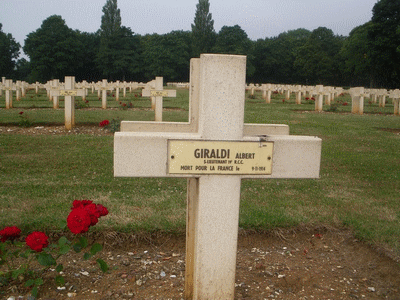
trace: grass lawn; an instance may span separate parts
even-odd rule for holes
[[[393,116],[393,105],[389,102],[384,109],[366,101],[364,115],[351,115],[351,97],[345,96],[339,100],[350,104],[338,106],[335,112],[315,113],[313,102],[303,100],[303,105],[296,105],[294,99],[283,102],[283,95],[274,95],[271,104],[266,104],[258,92],[255,99],[247,98],[245,110],[245,123],[270,123],[290,125],[290,134],[319,136],[323,139],[320,179],[315,180],[289,179],[243,180],[241,193],[240,228],[266,230],[281,227],[289,227],[305,224],[311,226],[321,225],[352,228],[358,237],[372,243],[387,246],[400,254],[400,116]],[[151,232],[156,231],[185,232],[186,180],[171,178],[113,178],[113,136],[71,135],[27,135],[3,133],[0,138],[0,227],[16,225],[27,232],[34,230],[56,231],[59,223],[65,220],[73,199],[91,199],[108,207],[111,213],[92,229],[129,232]],[[76,110],[76,124],[96,124],[105,119],[138,120],[154,120],[154,112],[149,110],[150,101],[144,98],[136,91],[120,102],[133,104],[134,109],[126,109],[110,95],[108,101],[109,109],[102,110],[97,94],[88,95],[89,107]],[[22,101],[13,101],[14,108],[6,111],[4,96],[0,98],[0,125],[18,125],[21,120],[20,110],[24,112],[33,126],[63,123],[63,101],[60,109],[54,110],[44,93],[36,95],[31,90]],[[165,99],[163,119],[167,121],[188,121],[188,90],[178,90],[178,97]]]

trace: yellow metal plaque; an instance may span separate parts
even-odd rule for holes
[[[60,96],[75,96],[77,95],[77,91],[73,90],[60,90]]]
[[[168,97],[168,91],[150,91],[150,96],[153,97]]]
[[[209,175],[213,174],[234,175],[268,175],[272,173],[273,142],[231,142],[201,141],[168,140],[168,170],[169,174],[205,174]]]

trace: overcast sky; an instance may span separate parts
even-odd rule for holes
[[[251,40],[276,36],[283,32],[300,28],[312,30],[322,26],[332,29],[335,34],[347,36],[352,29],[367,22],[371,19],[373,6],[379,0],[210,0],[210,12],[213,18],[215,29],[218,33],[222,26],[230,26],[239,25],[248,35]],[[37,30],[45,19],[52,15],[61,15],[68,27],[85,32],[95,32],[100,28],[102,9],[107,0],[0,0],[0,21],[3,25],[2,32],[9,33],[23,46],[24,40],[29,33]],[[174,30],[191,30],[198,0],[118,0],[118,6],[121,11],[122,25],[129,27],[136,33],[142,35],[156,33],[161,34],[168,33]]]

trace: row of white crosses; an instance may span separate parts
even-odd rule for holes
[[[296,104],[301,104],[301,97],[306,97],[307,93],[311,97],[315,96],[315,111],[322,111],[323,107],[323,100],[325,96],[325,105],[330,105],[336,96],[344,92],[343,88],[326,87],[321,85],[313,86],[307,86],[277,85],[267,84],[257,85],[251,84],[245,88],[251,91],[251,96],[256,91],[262,91],[266,103],[270,103],[272,91],[277,91],[281,93],[285,93],[285,99],[289,100],[291,92],[296,94]],[[4,76],[0,84],[0,96],[4,90],[9,92],[6,93],[6,108],[12,108],[12,91],[16,91],[16,100],[20,101],[22,97],[26,97],[26,89],[35,89],[37,94],[40,88],[45,88],[50,101],[53,101],[53,108],[58,109],[59,105],[58,96],[50,92],[53,90],[59,90],[64,89],[63,84],[57,80],[52,80],[43,85],[38,82],[31,84],[22,81],[18,81],[14,84],[11,79],[9,82]],[[77,88],[83,88],[85,92],[81,98],[85,101],[89,89],[98,91],[98,96],[102,98],[102,108],[107,109],[107,91],[115,91],[116,95],[116,101],[119,101],[119,93],[121,88],[123,91],[123,97],[126,97],[126,90],[128,87],[131,91],[143,86],[146,90],[145,95],[147,95],[147,89],[154,89],[155,80],[146,84],[134,82],[108,82],[104,79],[103,81],[96,83],[90,83],[83,81],[77,84]],[[388,91],[384,89],[366,89],[359,87],[348,90],[352,98],[352,112],[355,114],[363,114],[364,98],[369,96],[374,104],[379,100],[379,107],[385,107],[386,97],[393,99],[394,109],[394,114],[398,116],[397,99],[397,95],[396,90],[392,91]],[[162,121],[161,106],[157,104],[156,121]],[[168,83],[167,86],[175,86],[186,89],[187,83]],[[155,109],[156,105],[155,96],[150,96],[152,100],[152,109]],[[164,97],[166,92],[162,91],[160,95]],[[173,97],[172,93],[169,97]],[[158,102],[160,104],[160,97]]]
[[[253,96],[255,91],[263,91],[263,99],[265,99],[267,103],[270,103],[272,91],[278,91],[281,93],[285,93],[285,99],[288,100],[291,93],[295,93],[296,97],[296,104],[301,104],[301,96],[306,97],[307,94],[310,97],[315,97],[315,111],[323,111],[323,105],[331,105],[331,102],[339,95],[345,92],[344,88],[336,87],[332,87],[320,85],[314,86],[303,86],[277,85],[267,84],[257,85],[251,84],[245,88],[250,91]],[[394,114],[399,116],[398,98],[399,92],[396,90],[389,91],[382,89],[365,89],[362,87],[358,87],[352,88],[348,91],[352,98],[352,114],[363,114],[364,100],[366,97],[371,98],[373,103],[379,102],[379,107],[385,107],[385,99],[387,97],[393,100],[394,108]]]
[[[250,95],[254,96],[254,91],[262,91],[263,95],[263,99],[265,99],[267,103],[271,103],[271,95],[272,91],[277,91],[281,93],[285,93],[285,100],[289,100],[291,93],[295,93],[296,99],[296,104],[301,104],[302,97],[306,97],[308,93],[309,97],[322,95],[326,97],[325,105],[330,105],[331,101],[338,95],[343,92],[343,88],[325,87],[321,85],[316,86],[286,85],[277,85],[267,84],[257,85],[251,84],[246,87],[246,90],[250,90]],[[316,110],[321,110],[320,105],[316,105]]]
[[[385,101],[386,97],[392,99],[394,108],[394,115],[400,115],[399,110],[399,106],[400,90],[396,89],[388,92],[387,90],[381,89],[365,89],[362,87],[357,87],[355,88],[351,88],[349,92],[352,98],[352,113],[357,114],[363,114],[364,102],[365,97],[371,98],[373,103],[376,103],[377,99],[379,99],[379,107],[385,107]]]
[[[160,122],[121,122],[121,131],[114,134],[114,177],[182,177],[188,179],[187,206],[185,289],[185,299],[233,299],[234,295],[238,226],[241,180],[245,178],[319,178],[321,151],[321,139],[314,137],[288,135],[289,129],[287,125],[244,124],[245,81],[246,75],[246,56],[203,54],[199,59],[191,59],[190,82],[190,103],[189,122],[180,123]]]

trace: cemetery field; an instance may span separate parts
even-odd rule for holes
[[[77,127],[69,132],[51,129],[64,124],[63,100],[59,109],[53,109],[51,103],[42,91],[38,96],[31,91],[20,101],[13,100],[13,109],[5,110],[4,94],[0,102],[0,227],[16,225],[26,232],[34,230],[56,231],[65,220],[74,199],[91,199],[108,207],[111,213],[91,230],[97,231],[135,233],[152,233],[158,231],[172,233],[185,233],[186,193],[186,179],[162,178],[113,178],[113,136],[111,132],[99,128],[99,122],[106,120],[151,120],[155,118],[149,100],[141,97],[138,90],[117,101],[110,93],[108,100],[108,110],[101,109],[101,101],[96,94],[89,94],[87,103],[77,99],[76,119]],[[384,109],[366,100],[364,115],[351,115],[351,98],[347,95],[337,98],[336,105],[325,107],[323,113],[315,113],[313,101],[303,99],[302,105],[296,105],[294,98],[283,102],[283,95],[273,94],[272,104],[266,104],[257,92],[255,98],[246,100],[245,123],[262,123],[285,124],[290,125],[290,134],[322,137],[322,154],[320,180],[286,179],[243,180],[241,193],[240,228],[265,231],[301,226],[351,229],[358,238],[400,254],[400,151],[400,116],[393,116],[393,105],[389,101]],[[165,98],[163,117],[164,121],[188,121],[188,90],[178,90],[178,98]],[[79,133],[79,129],[85,127],[93,130]]]

